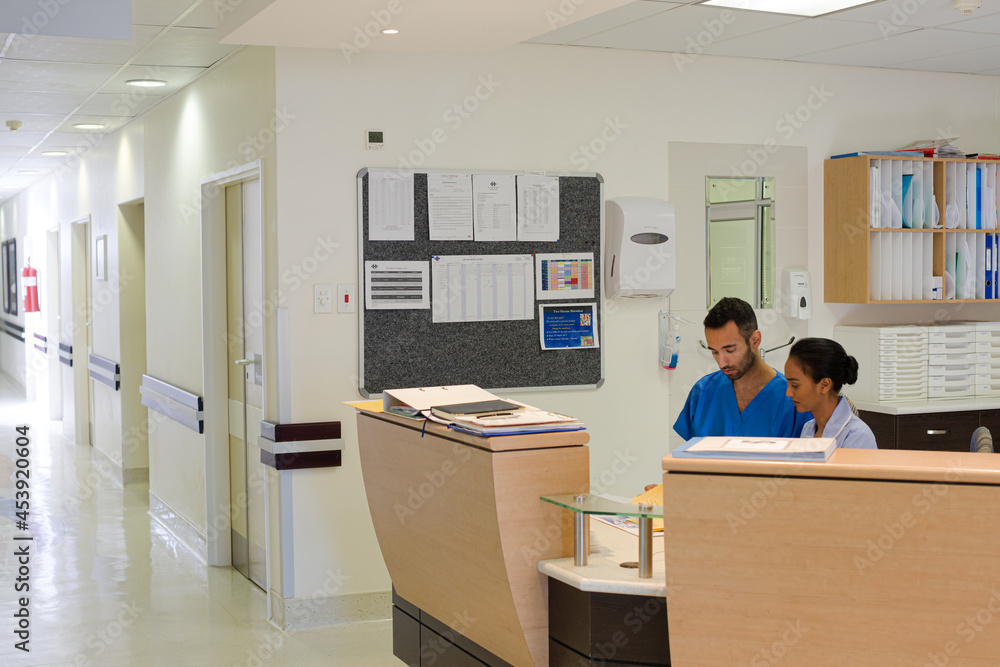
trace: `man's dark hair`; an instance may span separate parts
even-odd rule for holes
[[[758,328],[757,320],[752,307],[746,302],[736,297],[724,297],[709,310],[703,324],[706,329],[722,329],[730,320],[736,324],[742,337],[748,341],[750,337]]]

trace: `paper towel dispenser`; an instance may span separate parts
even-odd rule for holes
[[[607,298],[623,297],[668,297],[674,289],[676,278],[676,260],[675,217],[673,204],[663,200],[644,197],[624,197],[606,200],[606,226],[605,291]]]

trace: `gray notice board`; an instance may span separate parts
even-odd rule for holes
[[[429,241],[427,173],[457,173],[438,170],[414,170],[414,204],[415,232],[413,241],[369,241],[368,177],[376,168],[365,168],[358,173],[359,287],[359,392],[366,397],[377,396],[386,389],[440,385],[473,384],[490,389],[555,388],[597,388],[603,383],[603,312],[601,306],[601,233],[603,225],[603,179],[597,174],[546,173],[559,178],[559,209],[560,231],[558,242],[527,242]],[[366,308],[365,263],[376,261],[429,261],[435,255],[516,255],[576,252],[594,253],[594,298],[568,301],[542,301],[547,304],[587,302],[597,304],[598,349],[541,350],[537,299],[533,319],[474,322],[433,323],[431,309],[397,310],[370,310]],[[459,173],[492,174],[520,174],[493,170],[460,171]]]

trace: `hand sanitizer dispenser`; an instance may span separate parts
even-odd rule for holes
[[[809,272],[803,269],[787,269],[783,270],[783,285],[785,306],[784,314],[788,317],[806,320],[811,317],[811,290]]]
[[[624,297],[668,297],[674,289],[676,278],[676,251],[674,206],[668,202],[654,198],[638,197],[624,197],[606,201],[606,226],[605,293],[608,298]]]

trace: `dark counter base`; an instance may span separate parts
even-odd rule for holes
[[[411,667],[514,667],[402,598],[393,589],[393,655]]]
[[[879,449],[896,449],[969,452],[972,433],[980,426],[988,427],[996,439],[1000,433],[1000,410],[988,410],[896,415],[870,412],[861,410],[858,415],[872,429]]]
[[[665,598],[618,594],[585,592],[551,578],[549,582],[550,667],[574,667],[636,665],[660,667],[670,665],[666,602]]]

